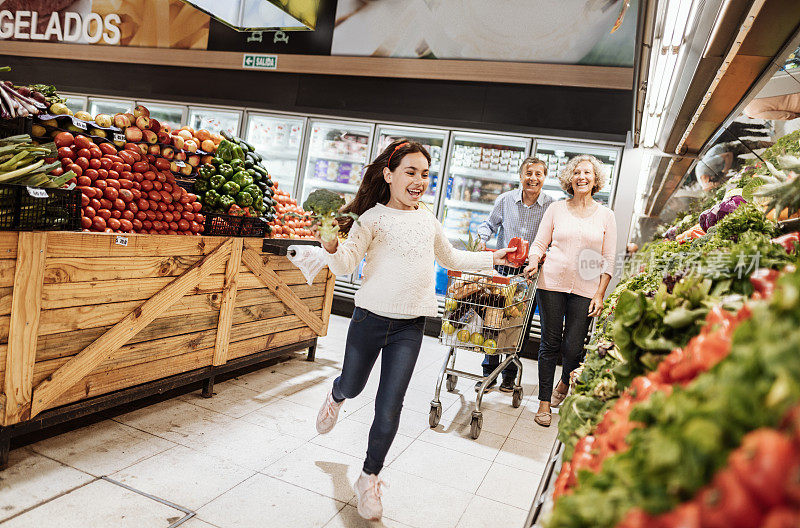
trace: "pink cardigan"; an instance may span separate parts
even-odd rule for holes
[[[592,215],[586,218],[580,218],[573,215],[568,209],[564,200],[551,205],[545,213],[530,252],[530,262],[537,262],[547,250],[547,256],[541,270],[537,286],[539,289],[576,294],[588,298],[593,298],[600,283],[600,276],[604,273],[613,276],[617,233],[614,213],[608,207],[600,205]]]

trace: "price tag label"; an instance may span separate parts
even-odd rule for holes
[[[126,137],[125,135],[121,133],[115,132],[113,135],[113,141],[116,142],[122,142],[126,141]]]
[[[87,130],[87,126],[86,122],[83,121],[74,117],[72,117],[72,119],[73,125],[82,130]]]
[[[174,162],[175,163],[177,167],[181,168],[185,167],[186,163],[185,165],[184,161],[178,160]]]
[[[118,245],[127,247],[128,245],[128,238],[124,236],[116,236],[116,238],[115,243]]]
[[[27,190],[30,196],[36,198],[48,198],[49,196],[44,188],[27,187]]]

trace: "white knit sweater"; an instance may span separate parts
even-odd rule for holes
[[[347,240],[339,244],[336,252],[327,256],[329,269],[338,276],[353,273],[366,253],[367,258],[363,271],[362,286],[355,295],[355,305],[364,309],[381,313],[414,316],[437,316],[434,261],[438,261],[442,267],[454,270],[491,272],[493,261],[491,252],[474,252],[455,250],[435,216],[423,208],[412,211],[397,210],[378,204],[363,214],[352,228]]]

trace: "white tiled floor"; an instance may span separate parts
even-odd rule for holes
[[[341,367],[348,319],[332,315],[329,335],[319,341],[316,363],[307,363],[301,354],[287,361],[216,385],[213,399],[203,399],[197,393],[187,394],[105,420],[13,451],[9,468],[0,473],[0,524],[12,527],[166,527],[184,516],[182,512],[98,478],[105,476],[196,512],[194,517],[180,526],[188,528],[308,527],[349,528],[373,526],[431,528],[522,527],[557,430],[543,428],[533,423],[537,374],[535,361],[523,360],[525,400],[519,409],[512,408],[510,395],[492,391],[483,398],[484,429],[478,441],[469,438],[469,422],[475,395],[472,380],[460,379],[455,393],[442,392],[443,415],[439,427],[428,428],[428,412],[445,350],[435,339],[426,337],[405,403],[400,428],[381,476],[390,486],[384,489],[384,522],[368,523],[357,515],[352,485],[363,463],[378,377],[379,362],[363,394],[345,404],[336,428],[328,435],[318,436],[313,425],[317,410]],[[460,353],[457,368],[478,373],[482,356]]]

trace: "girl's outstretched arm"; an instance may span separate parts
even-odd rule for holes
[[[436,227],[436,233],[434,243],[434,253],[436,261],[442,266],[447,269],[461,271],[491,271],[493,264],[493,252],[485,251],[474,252],[455,249],[445,233],[441,224],[438,220],[434,220]]]
[[[312,227],[313,234],[318,241],[320,241],[327,252],[327,264],[333,274],[338,275],[347,275],[354,272],[361,261],[364,257],[372,239],[372,235],[370,229],[363,220],[355,223],[351,229],[348,238],[343,242],[325,243],[319,238],[319,234],[316,225]]]

